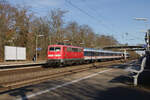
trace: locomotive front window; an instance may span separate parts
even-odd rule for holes
[[[56,51],[56,52],[61,50],[61,48],[59,47],[51,47],[50,46],[49,51]]]
[[[61,50],[60,47],[55,47],[55,51],[60,51]]]
[[[50,51],[54,51],[56,49],[54,47],[50,47],[49,50]]]

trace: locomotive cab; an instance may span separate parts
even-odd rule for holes
[[[51,46],[50,48],[49,46],[48,54],[48,58],[53,59],[59,59],[61,56],[61,47],[57,47]]]
[[[48,56],[47,54],[48,62],[49,63],[56,63],[54,64],[62,62],[61,59],[62,59],[63,47],[59,45],[50,45],[48,48],[48,53],[47,51]]]

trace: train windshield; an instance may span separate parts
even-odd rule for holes
[[[61,50],[61,48],[59,47],[51,47],[50,46],[49,51],[56,51],[57,52]]]
[[[61,50],[60,47],[55,47],[55,51],[60,51]]]

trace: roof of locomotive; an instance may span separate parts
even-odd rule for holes
[[[97,52],[110,53],[115,53],[122,54],[124,52],[119,52],[111,51],[100,49],[88,48],[84,48],[84,51],[90,51]]]
[[[84,48],[82,47],[75,46],[69,45],[61,45],[58,44],[54,45],[49,45],[48,47],[52,46],[55,47],[66,47],[79,48]]]

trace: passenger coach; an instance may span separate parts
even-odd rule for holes
[[[85,48],[84,51],[84,59],[86,62],[89,61],[105,61],[103,60],[107,61],[105,60],[111,60],[120,59],[124,57],[124,53],[122,52],[107,51],[106,50],[98,49],[89,48]]]

